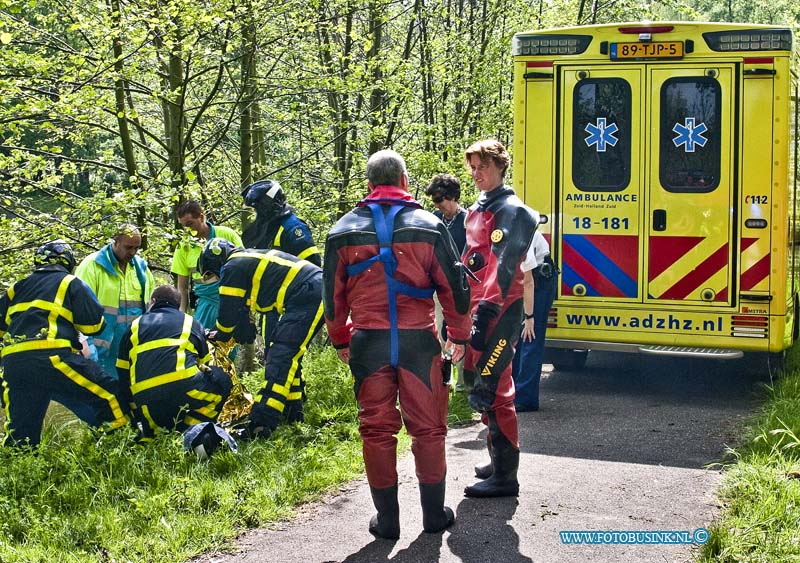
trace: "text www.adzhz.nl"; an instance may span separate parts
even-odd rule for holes
[[[724,329],[722,316],[715,319],[706,319],[701,322],[696,323],[691,319],[680,319],[671,314],[665,317],[655,316],[651,314],[643,317],[632,317],[624,323],[618,315],[566,314],[567,325],[578,326],[613,328],[638,328],[664,330],[683,331],[693,330],[711,332],[720,332]]]

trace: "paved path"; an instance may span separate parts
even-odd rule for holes
[[[366,527],[373,510],[366,481],[355,481],[327,500],[303,508],[296,520],[268,529],[249,532],[239,540],[233,553],[207,555],[199,559],[204,563],[251,563],[276,560],[283,563],[466,562],[692,562],[695,548],[684,545],[564,545],[558,532],[565,530],[690,530],[709,525],[718,509],[714,492],[720,481],[720,472],[704,466],[718,459],[736,435],[737,426],[757,407],[757,385],[752,378],[756,365],[680,360],[644,360],[630,357],[595,354],[583,373],[548,373],[542,384],[542,411],[519,415],[522,449],[519,499],[468,499],[462,496],[463,487],[474,481],[472,466],[485,459],[484,432],[480,424],[452,430],[448,438],[448,481],[447,502],[457,513],[457,523],[443,534],[422,534],[416,482],[410,454],[401,460],[401,539],[396,542],[373,539]]]

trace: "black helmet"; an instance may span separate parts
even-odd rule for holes
[[[246,187],[241,193],[243,199],[244,205],[254,208],[258,213],[267,217],[280,214],[286,202],[286,197],[279,183],[276,181],[268,180],[260,180]]]
[[[226,262],[231,254],[236,250],[236,246],[231,242],[226,239],[220,238],[213,238],[207,242],[198,260],[197,268],[199,273],[203,275],[210,272],[220,277],[222,267]]]
[[[69,273],[72,273],[76,264],[75,257],[69,244],[65,241],[58,239],[59,240],[50,241],[40,246],[36,251],[34,257],[34,264],[36,269],[53,264],[60,265],[66,268]]]

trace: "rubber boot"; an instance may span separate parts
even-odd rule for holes
[[[491,434],[487,438],[487,447],[489,454],[490,460],[487,464],[477,465],[474,467],[474,471],[477,478],[482,479],[487,479],[492,475],[494,470],[492,462],[492,447]]]
[[[437,484],[426,484],[420,483],[420,496],[423,515],[423,528],[426,533],[436,533],[444,530],[453,524],[455,517],[451,508],[444,506],[445,488],[445,478]]]
[[[519,484],[517,478],[517,472],[519,464],[519,451],[504,436],[500,439],[495,438],[492,451],[493,471],[492,475],[487,479],[465,488],[465,496],[479,498],[513,496],[518,496],[519,490]]]
[[[371,492],[374,505],[378,512],[371,518],[369,526],[369,531],[374,535],[381,538],[390,539],[398,539],[400,535],[400,531],[398,495],[398,485],[382,489],[370,487]]]

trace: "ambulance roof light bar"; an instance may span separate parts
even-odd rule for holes
[[[791,31],[787,28],[781,29],[741,30],[703,33],[703,37],[710,49],[721,52],[726,51],[791,51],[792,45]]]
[[[562,55],[581,54],[587,49],[592,40],[592,36],[580,35],[548,34],[539,34],[535,35],[515,35],[513,39],[512,48],[512,52],[514,56],[538,55]]]

